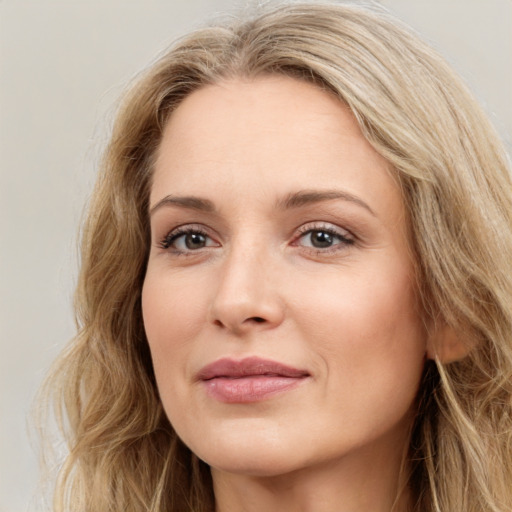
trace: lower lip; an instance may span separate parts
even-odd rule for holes
[[[305,380],[305,377],[293,378],[294,377],[271,376],[249,376],[240,378],[230,378],[222,377],[210,379],[203,382],[209,395],[221,402],[228,403],[249,403],[261,401],[272,397],[278,394],[292,389],[296,387]]]

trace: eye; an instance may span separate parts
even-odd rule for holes
[[[181,227],[170,232],[162,241],[159,245],[164,249],[172,249],[178,253],[184,253],[198,250],[209,247],[219,246],[209,235],[200,229],[194,228]]]
[[[305,247],[319,250],[334,249],[340,246],[352,245],[354,240],[349,233],[343,230],[332,227],[318,227],[308,228],[306,225],[303,229],[301,234],[296,241],[294,245],[298,245]]]

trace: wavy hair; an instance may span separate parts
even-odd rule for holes
[[[425,319],[454,329],[470,350],[466,358],[446,365],[437,360],[427,363],[418,400],[418,410],[406,463],[415,512],[510,512],[512,505],[512,185],[506,156],[492,127],[459,78],[434,51],[380,8],[333,2],[285,3],[199,30],[180,40],[135,81],[121,105],[89,209],[82,236],[81,268],[75,301],[79,333],[57,362],[45,387],[50,393],[70,449],[59,475],[53,509],[58,512],[214,512],[214,499],[209,468],[180,441],[164,413],[158,395],[141,314],[141,291],[149,249],[148,202],[153,163],[166,121],[179,103],[196,89],[235,77],[251,78],[275,73],[308,81],[338,96],[352,110],[367,141],[392,164],[406,204]]]

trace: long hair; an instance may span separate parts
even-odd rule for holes
[[[179,103],[196,89],[231,78],[280,74],[305,80],[333,94],[350,107],[367,141],[392,164],[408,214],[418,282],[426,323],[450,326],[469,348],[466,358],[444,365],[438,360],[427,363],[418,400],[418,410],[406,463],[417,512],[509,512],[512,508],[512,185],[507,160],[495,132],[463,84],[437,54],[382,10],[349,3],[291,3],[262,10],[243,19],[204,28],[180,40],[139,78],[127,93],[116,120],[83,231],[80,276],[75,299],[79,333],[58,361],[47,384],[66,436],[70,452],[61,470],[54,501],[55,511],[92,512],[213,512],[214,500],[209,468],[181,442],[164,414],[158,395],[141,314],[141,291],[149,249],[148,202],[154,158],[167,120]]]

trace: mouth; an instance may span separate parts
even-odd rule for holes
[[[307,371],[291,367],[275,361],[267,360],[256,357],[250,357],[239,361],[226,358],[214,362],[204,367],[197,375],[197,380],[201,382],[210,396],[219,401],[226,403],[247,403],[256,402],[271,398],[277,394],[293,389],[307,379],[311,375]]]

